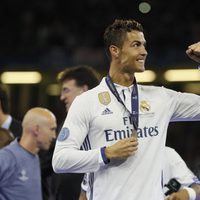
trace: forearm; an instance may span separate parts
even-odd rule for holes
[[[171,120],[169,121],[200,121],[200,96],[198,95],[193,94],[189,93],[177,93],[177,95],[175,98],[176,107],[175,105],[175,111],[173,115]]]
[[[56,173],[80,173],[93,172],[98,170],[100,166],[99,160],[99,156],[100,152],[99,149],[89,150],[90,151],[85,151],[69,148],[65,148],[59,149],[59,147],[56,149],[55,150],[53,155],[52,164],[53,168]]]

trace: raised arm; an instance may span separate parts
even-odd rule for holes
[[[187,55],[193,60],[199,63],[200,63],[200,42],[196,42],[198,43],[195,43],[189,46],[187,50],[186,51]]]

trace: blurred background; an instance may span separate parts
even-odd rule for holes
[[[200,94],[200,70],[197,69],[198,64],[190,60],[185,53],[187,46],[200,40],[200,1],[196,0],[179,0],[167,1],[151,0],[147,1],[131,0],[76,0],[72,1],[56,0],[31,0],[27,1],[21,0],[8,0],[1,1],[0,12],[1,25],[0,34],[0,74],[1,82],[6,85],[10,96],[11,104],[11,114],[20,120],[30,107],[37,106],[43,106],[48,108],[54,112],[57,117],[58,121],[62,121],[65,116],[64,106],[59,99],[60,87],[57,81],[57,74],[67,67],[79,64],[85,64],[93,66],[103,77],[107,72],[109,68],[103,45],[103,35],[105,28],[117,18],[133,18],[142,23],[144,28],[145,35],[147,42],[148,57],[146,67],[148,73],[145,79],[138,78],[140,83],[147,84],[162,85],[169,88],[184,92],[192,92],[196,94]],[[200,155],[199,151],[200,131],[200,122],[181,122],[170,124],[167,144],[176,149],[192,169],[199,173],[200,169]],[[21,74],[21,72],[34,72],[31,74]],[[16,79],[19,74],[20,80]]]

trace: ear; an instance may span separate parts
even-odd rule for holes
[[[88,90],[89,89],[88,85],[83,85],[82,87],[84,92]]]
[[[118,58],[119,56],[120,50],[117,46],[113,45],[112,44],[109,48],[111,56],[115,58]]]
[[[81,86],[80,93],[79,91],[80,94],[87,91],[89,89],[88,85],[85,85]]]
[[[40,129],[39,125],[35,125],[33,128],[33,134],[37,137],[39,135]]]

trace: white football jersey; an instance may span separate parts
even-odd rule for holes
[[[169,147],[165,147],[165,149],[163,159],[162,177],[163,193],[164,195],[168,190],[169,189],[163,185],[167,184],[170,180],[170,179],[174,178],[180,183],[182,188],[191,186],[193,184],[200,184],[200,182],[197,176],[195,176],[193,172],[189,169],[184,161],[181,157],[174,149]],[[90,198],[91,193],[90,191],[91,183],[90,179],[91,181],[90,173],[86,173],[84,176],[84,178],[81,185],[82,190],[86,192],[87,199],[89,200]]]
[[[181,185],[181,187],[188,187],[193,184],[200,184],[200,183],[197,176],[195,176],[193,172],[189,169],[184,161],[178,153],[173,149],[169,147],[166,147],[165,150],[165,154],[163,158],[163,186],[168,183],[170,179],[175,178]],[[168,189],[167,188],[167,187],[163,187],[164,194]]]
[[[112,161],[108,164],[104,164],[100,150],[101,147],[112,145],[118,141],[125,138],[130,137],[133,127],[129,114],[125,108],[116,98],[109,89],[104,77],[99,86],[82,94],[75,99],[71,106],[61,131],[57,139],[52,162],[55,172],[60,173],[81,173],[92,172],[90,180],[91,191],[91,195],[90,199],[97,200],[105,199],[110,200],[159,200],[163,199],[162,186],[161,182],[162,160],[164,154],[164,150],[168,125],[170,121],[193,120],[200,120],[200,97],[197,95],[177,92],[162,87],[146,86],[138,85],[139,101],[139,127],[137,131],[139,145],[136,154],[126,159],[116,161]],[[81,144],[85,150],[80,150]]]

